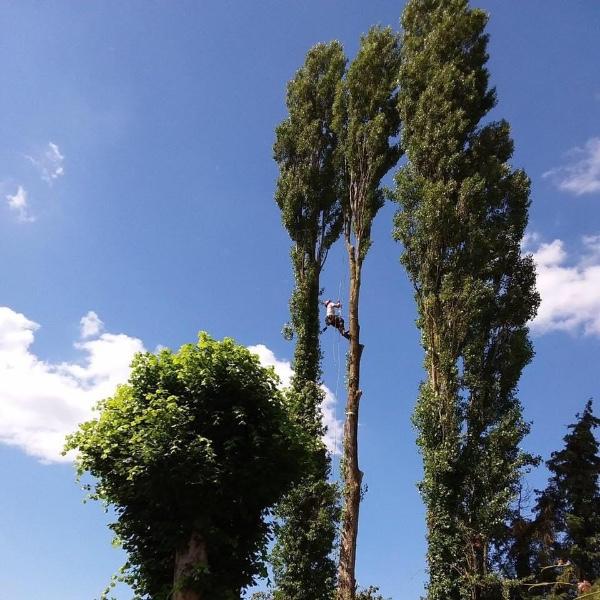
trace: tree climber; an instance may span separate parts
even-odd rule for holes
[[[326,307],[326,314],[325,323],[326,327],[321,331],[325,332],[328,326],[332,326],[336,328],[345,339],[350,339],[349,331],[345,330],[344,319],[337,313],[337,309],[341,309],[341,304],[339,300],[334,303],[330,298],[321,303]]]

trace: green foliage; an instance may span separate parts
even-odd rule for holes
[[[81,425],[79,431],[69,437],[66,449],[78,450],[77,468],[80,475],[88,471],[95,479],[91,496],[114,508],[118,519],[110,526],[129,556],[123,579],[133,587],[137,598],[168,599],[172,590],[176,552],[185,547],[194,534],[206,545],[207,564],[197,564],[193,578],[180,584],[203,592],[208,599],[230,600],[264,571],[263,559],[270,530],[264,516],[301,473],[305,458],[304,441],[289,419],[274,371],[261,367],[257,357],[230,339],[215,341],[202,332],[197,344],[184,345],[176,354],[164,349],[157,355],[146,353],[135,356],[128,385],[120,386],[114,396],[98,403],[98,417]]]
[[[400,145],[394,141],[399,129],[399,117],[397,107],[397,79],[400,57],[398,36],[389,28],[373,27],[366,35],[362,36],[359,50],[339,87],[335,102],[333,127],[339,137],[337,157],[344,217],[344,231],[347,242],[354,236],[358,259],[362,262],[371,244],[370,233],[374,217],[385,201],[383,192],[379,186],[382,178],[397,162],[401,154]]]
[[[282,328],[282,334],[283,338],[287,341],[292,341],[292,340],[294,336],[294,331],[292,325],[289,323],[285,323]]]
[[[341,208],[337,195],[337,177],[334,157],[337,145],[337,137],[332,128],[332,112],[337,87],[345,69],[346,60],[341,45],[337,42],[314,46],[308,53],[304,64],[288,84],[287,97],[288,117],[277,127],[274,154],[280,170],[275,199],[281,211],[282,221],[293,243],[291,256],[295,279],[295,286],[290,303],[291,328],[296,335],[292,385],[288,392],[289,406],[294,419],[311,439],[310,468],[303,481],[282,500],[277,508],[277,539],[272,555],[276,588],[275,597],[287,600],[328,600],[333,596],[335,585],[335,566],[331,557],[339,514],[337,487],[327,481],[330,469],[330,461],[323,443],[321,368],[319,309],[320,275],[330,247],[339,237],[341,230]]]
[[[306,479],[292,490],[277,507],[277,514],[281,521],[275,524],[278,543],[272,552],[272,562],[275,582],[279,584],[273,595],[273,600],[287,600],[301,598],[308,600],[325,600],[331,598],[336,585],[336,566],[329,554],[335,543],[336,530],[335,526],[339,519],[339,506],[337,486],[315,476]]]
[[[484,598],[489,591],[498,587],[490,570],[489,548],[500,541],[522,470],[535,460],[518,448],[528,430],[515,394],[522,369],[534,355],[525,324],[534,316],[540,299],[535,291],[535,274],[531,257],[520,255],[520,244],[527,221],[530,182],[524,173],[509,166],[513,148],[506,121],[479,124],[495,103],[495,90],[488,89],[486,14],[469,8],[467,0],[410,0],[401,19],[404,27],[399,104],[402,125],[402,143],[410,161],[397,173],[395,197],[401,208],[395,219],[395,237],[405,245],[402,261],[415,288],[427,375],[413,416],[425,465],[421,491],[427,507],[429,582],[428,595],[431,600],[456,600],[464,598]]]
[[[356,594],[356,600],[392,600],[390,599],[385,599],[379,592],[379,588],[375,586],[368,586],[370,587],[360,590],[358,590]]]
[[[337,42],[316,45],[308,52],[305,63],[288,85],[287,98],[288,117],[277,127],[274,155],[280,169],[275,198],[281,211],[282,221],[293,243],[291,255],[295,278],[295,287],[290,303],[291,325],[297,337],[294,359],[295,390],[304,396],[301,401],[304,423],[318,436],[322,431],[318,386],[303,393],[305,383],[312,388],[320,381],[319,310],[320,275],[330,247],[339,237],[341,230],[341,208],[338,199],[334,156],[337,145],[337,138],[332,128],[332,112],[337,87],[344,72],[346,60],[341,45]]]
[[[501,537],[501,543],[496,545],[494,556],[495,563],[499,571],[506,576],[505,582],[511,586],[509,598],[513,600],[519,600],[528,596],[526,592],[526,586],[535,582],[534,569],[536,534],[536,529],[533,520],[523,515],[522,506],[522,497],[520,497],[506,525],[505,533]]]
[[[321,267],[326,259],[327,251],[340,235],[340,208],[336,192],[336,177],[334,155],[338,140],[332,128],[332,112],[336,91],[345,69],[346,60],[341,44],[335,41],[328,44],[318,44],[309,50],[304,64],[288,84],[286,102],[289,116],[277,127],[273,154],[280,170],[275,198],[281,211],[283,223],[293,241],[305,255],[298,255],[298,265],[301,271],[305,261],[309,266],[314,260]]]
[[[555,497],[556,532],[565,534],[557,549],[559,553],[566,552],[562,557],[577,566],[579,579],[595,580],[600,577],[600,490],[599,486],[600,466],[599,444],[594,435],[593,430],[600,425],[600,420],[593,415],[591,399],[576,423],[568,427],[572,431],[564,437],[565,447],[552,455],[546,465],[553,475],[550,481],[549,492]]]
[[[600,425],[600,420],[593,415],[592,402],[588,401],[582,414],[578,416],[577,422],[569,426],[570,432],[565,436],[563,449],[553,453],[546,464],[552,474],[545,490],[539,493],[536,509],[535,525],[538,542],[537,564],[542,567],[545,560],[549,564],[561,560],[572,565],[572,576],[577,580],[594,580],[600,578],[600,465],[599,444],[594,435],[594,429]]]
[[[273,598],[272,594],[265,592],[256,592],[251,596],[251,600],[273,600]]]

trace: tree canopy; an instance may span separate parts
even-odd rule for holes
[[[120,386],[114,396],[98,403],[98,417],[85,423],[68,440],[67,449],[78,450],[77,466],[80,474],[89,473],[96,479],[90,487],[92,497],[114,508],[117,518],[111,527],[128,555],[124,580],[134,588],[137,597],[166,600],[173,591],[187,590],[181,598],[231,600],[264,573],[264,556],[270,528],[264,517],[301,473],[304,462],[304,448],[299,431],[290,423],[274,371],[261,367],[258,358],[229,338],[219,342],[202,333],[197,344],[183,345],[178,352],[164,351],[136,355],[128,384]]]
[[[524,420],[518,387],[522,372],[535,355],[528,328],[538,309],[534,261],[522,248],[530,207],[530,181],[525,171],[512,166],[514,146],[508,122],[490,118],[497,101],[488,70],[487,14],[464,0],[406,0],[401,33],[377,25],[362,36],[356,56],[349,62],[339,41],[315,44],[286,87],[287,115],[276,128],[273,152],[279,171],[274,198],[291,243],[290,256],[294,281],[286,339],[296,339],[289,387],[281,391],[274,371],[260,366],[258,357],[228,338],[220,342],[201,332],[198,343],[135,356],[129,381],[97,406],[98,415],[69,437],[65,450],[76,450],[79,476],[91,475],[90,496],[115,510],[112,530],[129,557],[119,580],[132,586],[137,600],[237,600],[261,577],[270,577],[269,590],[254,593],[255,600],[385,600],[378,587],[358,588],[356,568],[360,508],[365,489],[359,463],[359,420],[363,350],[359,314],[363,267],[372,243],[372,225],[386,198],[397,202],[392,235],[401,245],[401,262],[414,288],[425,371],[413,415],[424,471],[419,487],[426,508],[428,600],[504,600],[593,598],[600,585],[600,455],[591,400],[546,464],[551,477],[531,510],[522,476],[541,460],[521,448],[531,424]],[[343,339],[348,340],[345,417],[339,482],[331,480],[332,459],[324,442],[320,301],[328,254],[340,238],[348,257],[349,290],[347,331],[340,315],[328,314],[327,327],[337,320]],[[405,154],[391,191],[381,181]]]
[[[425,466],[421,489],[427,507],[429,579],[428,595],[431,600],[481,598],[493,584],[489,556],[490,546],[498,541],[522,472],[534,460],[518,448],[527,430],[516,393],[519,376],[534,354],[526,330],[539,305],[532,258],[521,254],[520,245],[528,219],[529,180],[523,171],[510,168],[513,145],[506,121],[481,122],[496,103],[495,90],[488,87],[486,13],[469,7],[467,0],[410,0],[404,10],[399,106],[402,123],[402,143],[410,160],[397,174],[396,198],[401,207],[395,218],[395,236],[404,246],[402,261],[414,286],[427,371],[414,416]]]

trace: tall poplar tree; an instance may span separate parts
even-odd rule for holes
[[[425,467],[420,489],[427,508],[429,586],[429,600],[479,599],[492,597],[499,592],[490,565],[489,549],[500,537],[524,467],[533,460],[518,449],[527,429],[516,393],[519,376],[533,355],[526,324],[535,314],[539,301],[532,258],[521,255],[520,246],[528,216],[530,182],[523,171],[510,168],[513,145],[506,121],[481,123],[496,103],[496,91],[488,87],[486,13],[469,7],[467,0],[409,0],[402,17],[403,33],[399,107],[402,124],[402,143],[409,160],[397,175],[396,198],[401,207],[395,219],[395,237],[404,244],[402,261],[414,286],[427,376],[421,387],[414,418]]]
[[[322,422],[321,354],[319,340],[319,311],[320,277],[330,247],[340,236],[342,225],[340,203],[338,199],[335,157],[337,137],[332,128],[333,108],[337,88],[345,70],[346,59],[340,43],[317,44],[308,52],[305,62],[288,85],[287,94],[288,117],[277,128],[274,152],[280,171],[275,198],[282,214],[282,220],[293,243],[291,254],[295,285],[290,304],[291,320],[296,339],[293,364],[294,372],[290,393],[295,419],[314,440],[310,473],[278,506],[277,541],[272,554],[276,587],[274,598],[284,600],[331,600],[335,591],[335,563],[331,555],[335,540],[339,511],[337,486],[328,482],[330,460],[322,440],[324,430]]]
[[[358,462],[358,417],[361,392],[359,385],[362,348],[360,341],[359,306],[362,267],[371,243],[371,228],[374,217],[383,204],[384,198],[380,185],[381,179],[398,160],[400,155],[399,145],[392,139],[398,134],[399,120],[396,106],[397,78],[399,63],[399,37],[389,29],[375,27],[362,37],[359,52],[351,64],[338,92],[335,107],[334,127],[338,137],[338,164],[341,175],[341,193],[343,208],[344,237],[349,261],[350,283],[348,310],[349,316],[350,348],[348,362],[348,391],[344,432],[342,470],[344,483],[342,520],[338,577],[338,595],[341,600],[353,600],[356,594],[355,565],[362,474]]]

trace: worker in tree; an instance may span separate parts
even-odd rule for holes
[[[345,329],[344,319],[339,314],[337,310],[341,308],[341,301],[333,302],[330,298],[322,302],[326,309],[325,327],[322,332],[324,332],[328,326],[333,326],[339,331],[341,335],[347,339],[350,339],[350,334]]]

